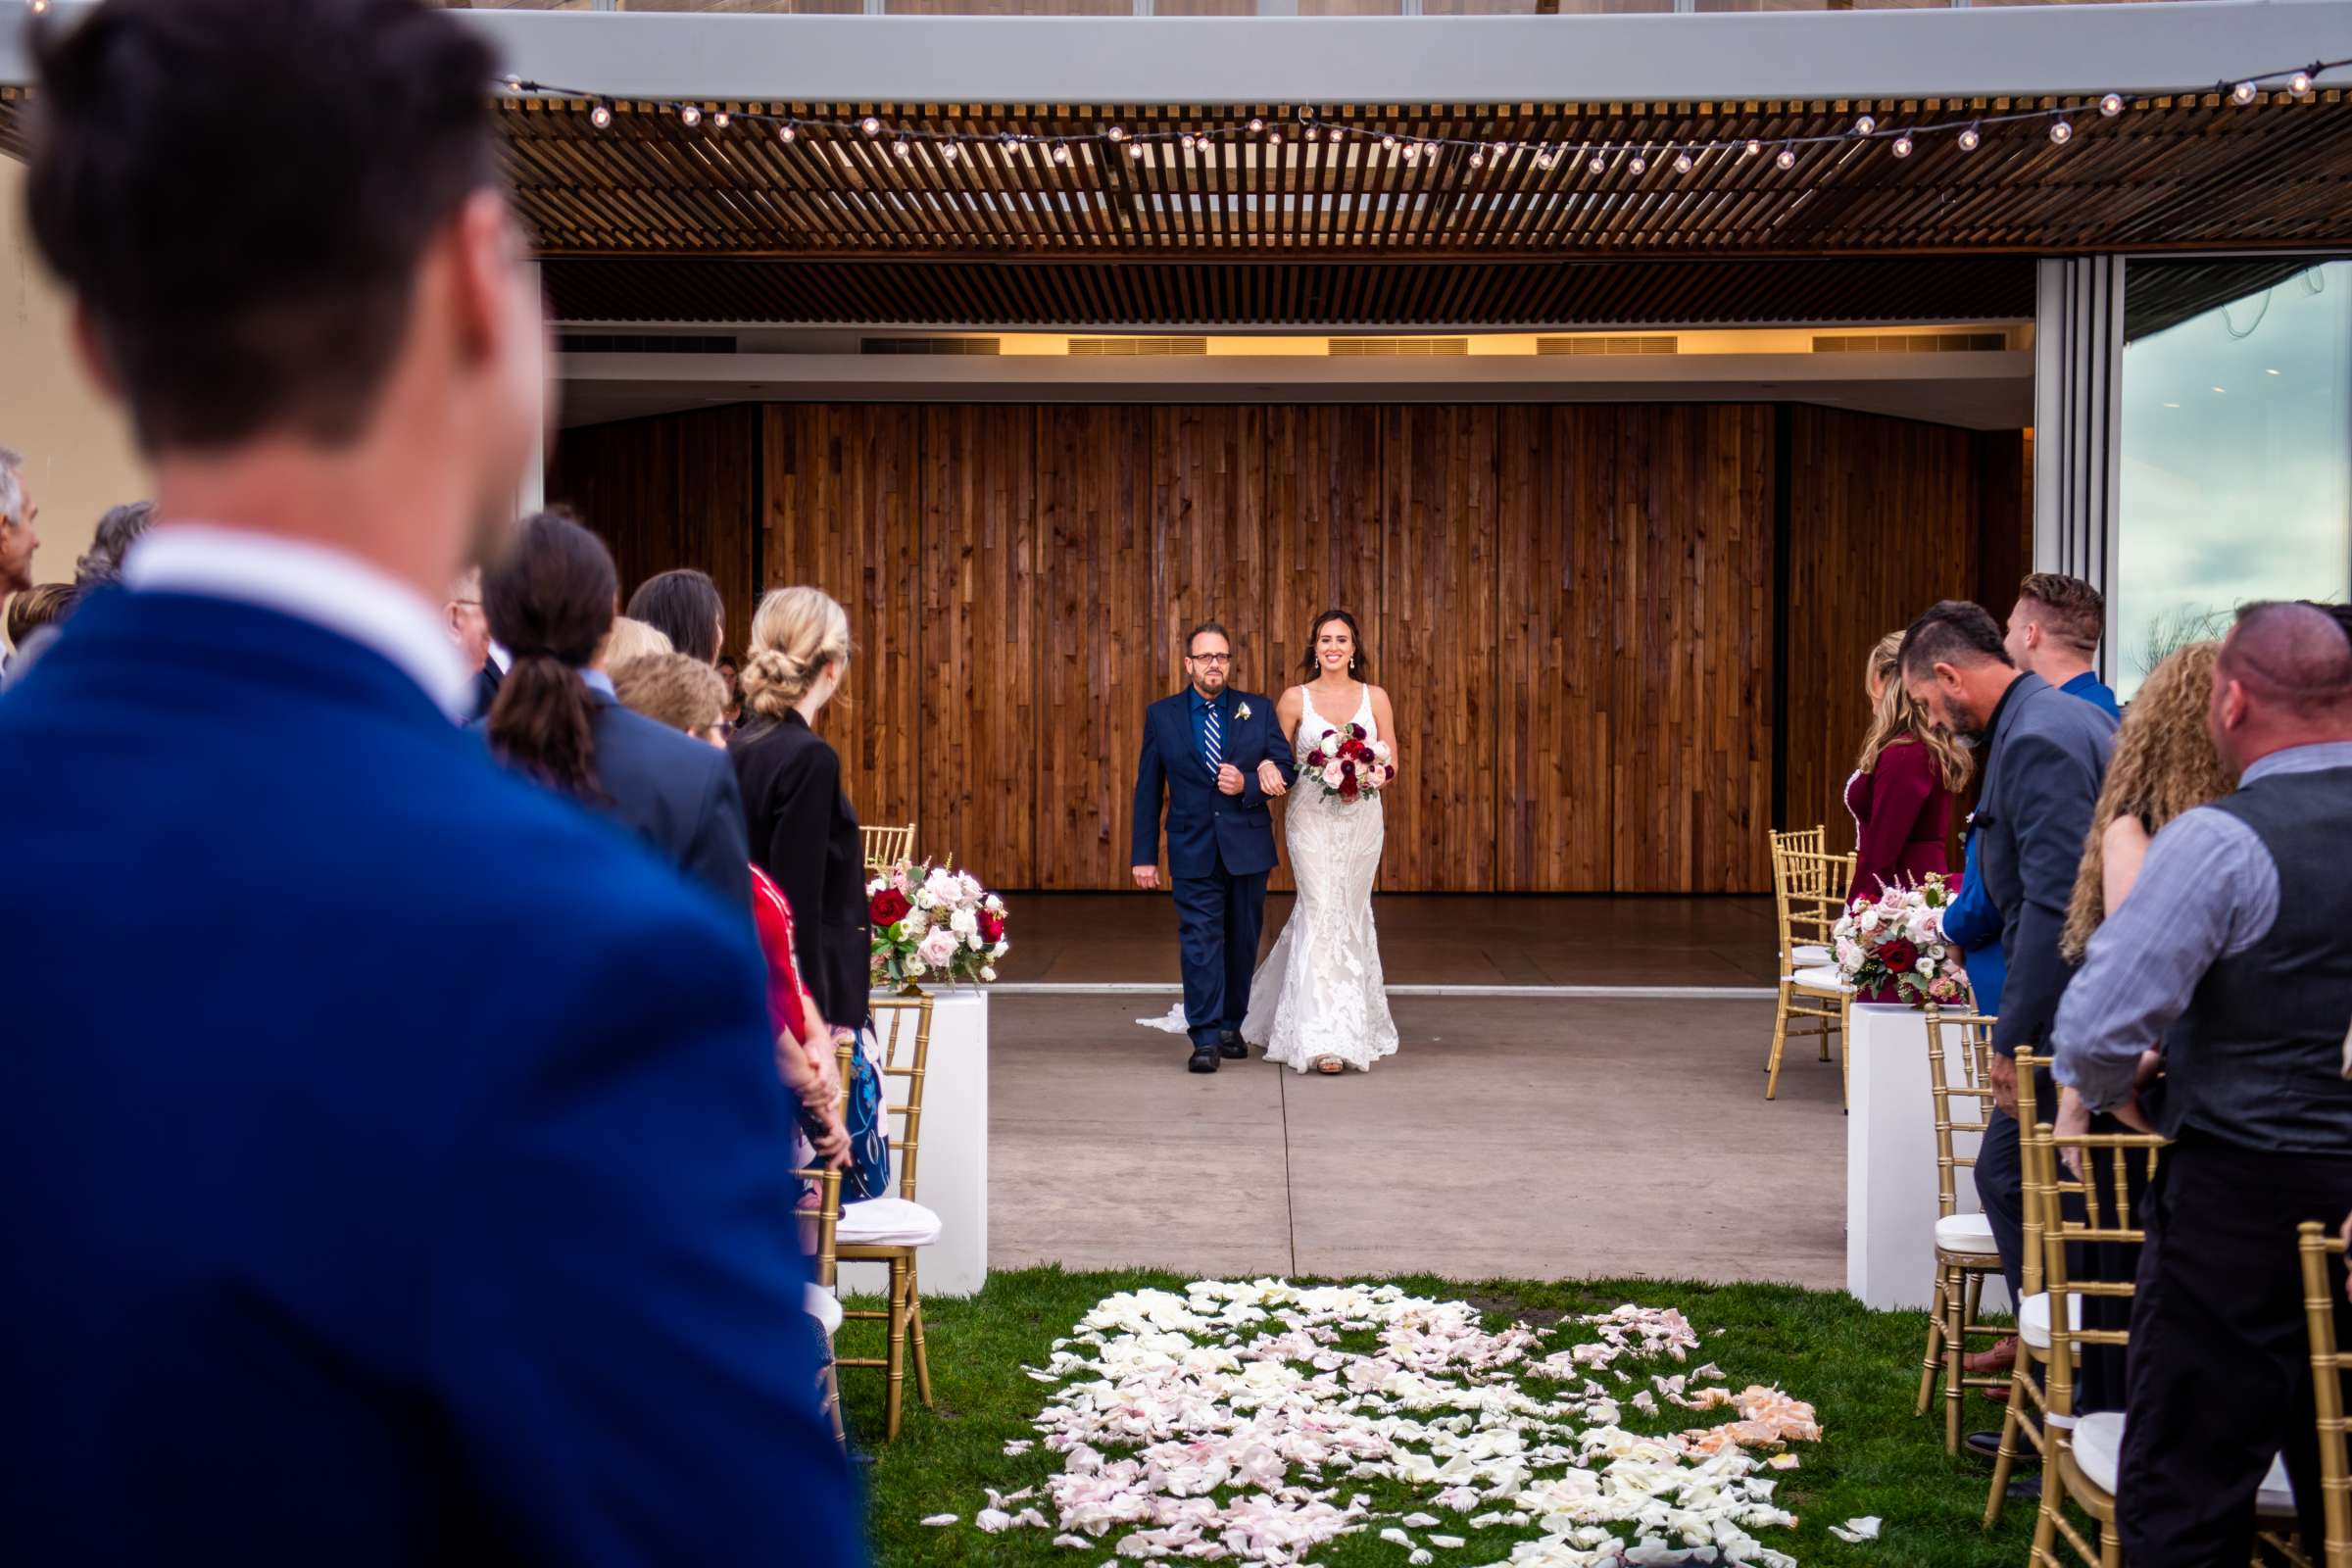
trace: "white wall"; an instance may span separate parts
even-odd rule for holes
[[[149,478],[130,442],[125,422],[81,371],[70,347],[68,299],[40,267],[23,213],[24,166],[0,157],[0,444],[24,453],[29,485],[40,508],[40,547],[34,559],[35,581],[71,580],[75,558],[89,547],[99,516],[110,507],[147,495]]]

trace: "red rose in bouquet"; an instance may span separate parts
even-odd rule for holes
[[[977,914],[978,931],[984,942],[993,945],[1004,938],[1006,923],[1001,914],[984,909]]]
[[[1879,958],[1892,974],[1899,976],[1913,969],[1919,960],[1919,952],[1915,944],[1907,938],[1895,937],[1880,943],[1876,951]]]
[[[886,888],[873,896],[869,911],[873,924],[879,927],[894,925],[909,912],[911,906],[906,897],[893,888]]]

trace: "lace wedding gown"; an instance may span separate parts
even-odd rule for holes
[[[1326,796],[1318,785],[1302,776],[1286,799],[1287,847],[1298,891],[1296,907],[1252,982],[1250,1006],[1241,1032],[1246,1041],[1265,1048],[1265,1058],[1305,1072],[1326,1056],[1361,1071],[1397,1049],[1397,1035],[1388,1004],[1370,899],[1385,838],[1383,804],[1377,793],[1349,803]],[[1302,688],[1302,707],[1294,751],[1300,760],[1337,727],[1324,719]],[[1353,721],[1376,736],[1368,686]]]

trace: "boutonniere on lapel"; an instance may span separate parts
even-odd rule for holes
[[[1237,709],[1237,718],[1242,721],[1248,721],[1251,716],[1251,710],[1247,702],[1242,702]]]

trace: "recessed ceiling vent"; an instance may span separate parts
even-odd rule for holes
[[[864,355],[971,356],[994,357],[1001,354],[1000,340],[993,337],[888,337],[861,339],[860,353]]]
[[[1537,353],[1542,356],[1641,356],[1673,355],[1679,353],[1679,339],[1671,335],[1647,335],[1643,336],[1603,336],[1543,337],[1538,339]]]
[[[1813,353],[1895,353],[2004,352],[2008,346],[2005,332],[1947,332],[1870,335],[1816,335],[1811,342]]]
[[[1467,339],[1462,337],[1354,337],[1329,339],[1328,351],[1329,357],[1467,357]]]
[[[1207,338],[1193,336],[1125,336],[1121,337],[1073,337],[1068,340],[1067,352],[1070,357],[1205,357]]]
[[[733,354],[738,352],[737,338],[730,335],[600,334],[568,332],[558,335],[558,348],[562,353]]]

